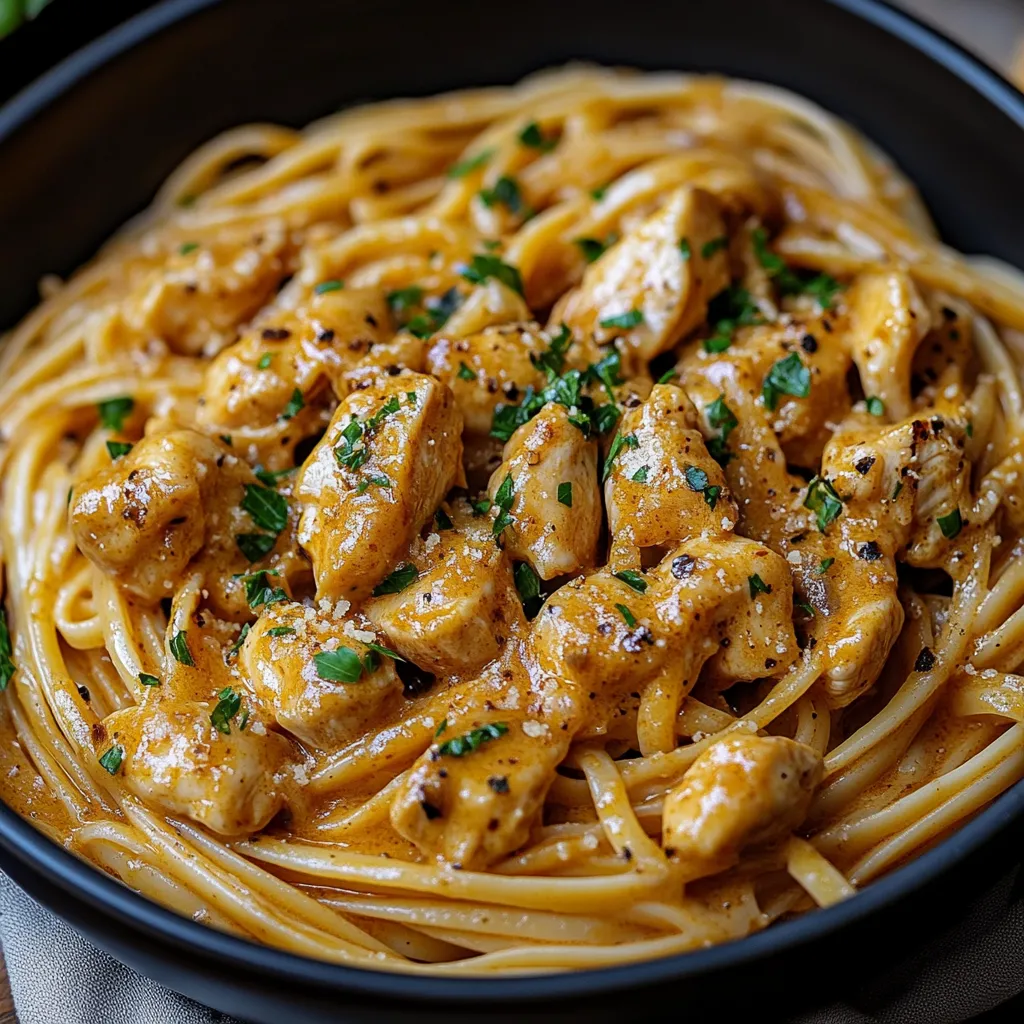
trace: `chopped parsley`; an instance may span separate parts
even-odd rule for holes
[[[937,521],[943,535],[946,539],[953,539],[961,532],[963,524],[961,514],[959,508],[955,508],[944,516],[938,517]]]
[[[418,569],[413,563],[407,562],[400,565],[383,579],[373,590],[373,596],[379,596],[400,593],[409,587],[416,579],[418,575]]]
[[[710,482],[705,471],[691,464],[685,465],[685,477],[688,487],[692,490],[698,492],[704,492]]]
[[[409,318],[404,315],[416,308],[421,304],[424,292],[421,287],[413,285],[405,288],[389,292],[386,296],[386,301],[392,313],[403,326]]]
[[[288,519],[288,504],[285,498],[275,490],[256,484],[246,484],[241,506],[252,518],[257,525],[278,535],[287,525]]]
[[[246,598],[251,609],[287,600],[288,596],[283,589],[271,586],[267,576],[279,574],[273,570],[263,570],[253,573],[244,575],[240,577],[244,582]]]
[[[115,775],[121,767],[124,755],[124,748],[119,745],[114,745],[103,754],[99,759],[99,763],[111,776]]]
[[[545,373],[549,383],[553,383],[561,375],[564,365],[566,352],[572,343],[572,335],[566,324],[562,323],[557,334],[551,337],[548,348],[542,353],[530,353],[531,364]]]
[[[710,485],[704,489],[704,499],[706,503],[712,511],[716,508],[717,502],[721,492],[721,487],[716,485]]]
[[[580,251],[587,263],[594,263],[601,257],[606,250],[606,245],[598,239],[590,237],[581,237],[574,239],[574,243]]]
[[[276,471],[269,471],[257,465],[254,470],[254,475],[263,483],[270,487],[276,487],[278,479],[296,472],[299,467],[295,466]]]
[[[363,673],[364,665],[358,654],[354,651],[347,647],[340,647],[334,650],[317,652],[314,656],[314,662],[318,675],[324,680],[347,683],[355,683],[359,681]]]
[[[226,662],[237,655],[250,632],[250,623],[244,623],[240,631],[238,636],[235,641],[229,648],[225,656]]]
[[[794,601],[794,607],[799,608],[807,617],[811,618],[815,617],[815,610],[811,604],[805,601]]]
[[[890,500],[896,500],[900,494],[904,486],[902,481],[898,481],[895,486]]]
[[[604,464],[602,476],[602,484],[606,481],[611,471],[612,465],[620,453],[625,448],[637,449],[639,446],[639,442],[635,434],[622,435],[621,432],[616,434],[612,442]]]
[[[315,286],[314,291],[315,295],[320,295],[344,289],[344,284],[341,280],[335,279],[330,279],[320,282]]]
[[[444,718],[439,725],[434,733],[434,737],[437,738],[441,736],[447,729],[448,723],[447,718]]]
[[[519,270],[515,267],[502,261],[498,256],[491,254],[475,254],[470,264],[462,269],[461,274],[463,278],[475,284],[480,284],[491,278],[497,280],[521,296],[525,294],[522,280]]]
[[[624,570],[613,573],[613,576],[626,584],[634,590],[642,594],[646,592],[648,584],[641,573],[631,570]]]
[[[296,631],[293,627],[287,626],[277,626],[267,630],[267,635],[274,637],[279,637],[289,635],[294,635]]]
[[[772,592],[772,586],[765,583],[759,575],[755,574],[748,576],[748,584],[750,595],[753,599],[758,593],[765,593],[767,594]]]
[[[737,418],[725,402],[724,395],[720,395],[715,401],[706,406],[705,411],[710,428],[720,431],[719,436],[708,439],[707,446],[709,453],[721,465],[726,465],[732,455],[727,449],[727,440],[729,435],[738,425]]]
[[[592,189],[589,193],[590,197],[595,201],[600,202],[605,198],[608,186],[607,185]]]
[[[115,431],[119,431],[123,429],[125,419],[134,409],[134,399],[125,395],[100,402],[97,406],[101,423],[104,428]]]
[[[827,526],[841,514],[842,508],[842,501],[830,483],[821,477],[815,476],[810,482],[803,506],[815,513],[819,531],[824,532]]]
[[[392,482],[386,475],[373,475],[368,478],[360,481],[357,487],[357,495],[363,494],[372,486],[377,486],[389,489],[392,487]]]
[[[126,455],[133,449],[132,443],[112,441],[106,441],[106,447],[112,460],[116,460]]]
[[[769,276],[776,284],[783,295],[809,294],[824,311],[831,307],[835,294],[842,286],[828,274],[822,273],[817,274],[793,271],[779,255],[768,248],[767,235],[763,228],[757,228],[752,233],[752,243],[756,257]]]
[[[231,731],[231,721],[240,710],[241,702],[241,695],[235,692],[232,686],[227,686],[218,693],[218,701],[210,715],[210,721],[219,732],[225,735],[229,735]]]
[[[527,562],[519,562],[515,565],[514,574],[514,580],[517,592],[523,605],[525,614],[529,617],[533,617],[539,609],[542,603],[540,581],[536,573]]]
[[[183,243],[180,247],[178,251],[180,255],[185,256],[195,251],[200,247],[198,242],[192,241]]]
[[[398,653],[388,648],[374,642],[366,642],[365,646],[373,651],[396,661],[406,661]]]
[[[436,525],[439,531],[452,530],[454,526],[451,519],[444,510],[439,508],[435,513],[434,517]]]
[[[557,501],[561,504],[571,509],[573,505],[573,486],[571,481],[559,483],[557,487]]]
[[[497,540],[506,528],[511,525],[514,520],[510,513],[514,495],[514,484],[512,476],[508,473],[495,493],[492,504],[499,510],[492,526],[492,534]]]
[[[284,420],[290,420],[300,411],[304,408],[305,404],[302,392],[299,388],[295,388],[289,401],[282,412],[280,418]]]
[[[252,562],[258,562],[261,558],[265,558],[273,549],[278,540],[273,534],[238,534],[234,540],[242,553]]]
[[[499,738],[508,732],[508,726],[504,723],[489,723],[465,734],[448,740],[441,744],[438,749],[438,755],[445,756],[462,757],[478,749],[482,744]]]
[[[138,672],[138,679],[141,685],[148,687],[157,687],[161,685],[161,681],[157,676],[142,672]]]
[[[713,325],[711,336],[703,341],[703,348],[709,353],[716,354],[724,351],[730,347],[735,330],[742,326],[749,326],[764,322],[759,309],[746,289],[738,285],[731,285],[715,295],[710,302],[708,308],[708,322]]]
[[[537,121],[532,121],[521,130],[518,136],[519,142],[526,147],[536,149],[542,152],[548,152],[555,148],[558,142],[557,138],[551,138],[545,137]]]
[[[492,188],[480,190],[479,196],[484,205],[490,208],[503,204],[512,214],[519,214],[523,208],[522,195],[517,181],[512,177],[504,175],[497,180]]]
[[[632,628],[636,626],[637,621],[636,619],[628,607],[623,604],[616,603],[615,607],[623,617],[628,627]]]
[[[441,329],[459,306],[462,299],[461,295],[457,288],[453,287],[439,297],[431,297],[424,300],[423,305],[425,311],[414,316],[404,325],[408,331],[421,340],[425,340]]]
[[[176,661],[186,666],[194,666],[194,661],[188,646],[186,631],[182,630],[174,635],[169,644],[170,650]]]
[[[874,416],[879,417],[883,416],[885,412],[884,402],[879,397],[870,397],[866,399],[866,409],[868,413]]]
[[[784,394],[804,399],[810,394],[810,372],[797,352],[792,352],[772,366],[764,381],[762,392],[765,407],[770,410],[775,410],[779,395]]]
[[[495,152],[494,148],[486,148],[475,155],[453,165],[448,172],[448,177],[452,179],[462,178],[483,167],[491,160]]]
[[[459,367],[457,373],[457,378],[467,381],[476,381],[476,375],[472,369],[463,361],[460,361]]]
[[[828,557],[821,560],[817,572],[820,575],[824,575],[835,561],[835,557]]]
[[[0,608],[0,692],[6,689],[16,669],[12,656],[13,650],[5,609]]]
[[[684,237],[679,240],[678,247],[682,260],[685,262],[690,260],[692,255],[692,249],[691,244],[688,238]]]
[[[261,356],[257,363],[257,368],[261,370],[265,370],[269,368],[274,357],[274,353],[267,352]]]
[[[640,310],[634,309],[627,312],[603,319],[599,321],[599,325],[603,328],[627,330],[637,326],[643,322],[644,318],[643,314]]]
[[[718,252],[727,248],[729,243],[729,238],[725,235],[721,235],[708,241],[701,247],[701,254],[704,259],[709,259]]]
[[[646,483],[648,479],[649,465],[645,464],[635,471],[634,473],[630,478],[632,482]]]
[[[678,371],[674,369],[670,369],[661,375],[656,382],[658,384],[668,384],[674,379],[679,376]]]

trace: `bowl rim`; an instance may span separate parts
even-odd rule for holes
[[[499,999],[516,1003],[586,996],[680,980],[737,966],[798,947],[866,919],[887,904],[913,894],[972,853],[1016,819],[1024,817],[1024,779],[946,839],[847,900],[737,940],[667,957],[595,969],[550,974],[461,978],[405,974],[316,960],[215,930],[153,902],[48,838],[0,799],[0,849],[75,899],[193,957],[196,953],[249,973],[256,971],[280,981],[301,983],[316,989],[399,1000],[422,999],[459,1004]],[[14,95],[0,110],[0,145],[89,74],[166,28],[220,2],[216,0],[164,0],[88,43]],[[976,56],[932,26],[882,0],[826,0],[905,42],[967,84],[1024,130],[1024,94]]]

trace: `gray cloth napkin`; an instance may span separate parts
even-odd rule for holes
[[[238,1024],[242,1023],[206,1008],[154,982],[144,978],[91,945],[72,928],[40,906],[4,874],[0,873],[0,938],[9,973],[13,997],[20,1024],[58,1024],[54,1008],[59,1006],[59,1024]]]
[[[1002,878],[965,919],[861,989],[855,999],[795,1016],[790,1024],[958,1024],[995,1007],[1024,990],[1024,867],[1019,865]],[[38,905],[8,878],[0,872],[0,934],[20,1024],[55,1024],[54,1007],[60,1005],[60,1024],[238,1024],[242,1023],[203,1007],[139,975],[92,946],[66,924]]]

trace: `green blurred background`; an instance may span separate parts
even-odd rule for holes
[[[25,20],[33,18],[45,7],[49,0],[0,0],[0,36],[6,35]]]

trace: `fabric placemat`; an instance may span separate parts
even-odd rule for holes
[[[1024,991],[1024,869],[1019,864],[1000,879],[964,920],[939,935],[881,976],[866,982],[852,999],[790,1017],[790,1024],[962,1024]],[[0,934],[20,1024],[55,1024],[54,1006],[60,1006],[60,1024],[243,1024],[233,1018],[208,1009],[138,974],[92,946],[68,925],[36,903],[6,876],[0,874]],[[344,1009],[339,1009],[338,1022],[345,1021]]]

